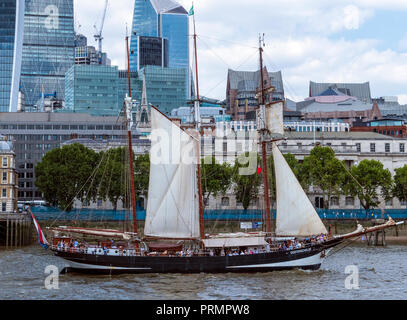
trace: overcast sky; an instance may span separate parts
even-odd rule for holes
[[[225,96],[228,69],[254,71],[258,68],[258,33],[265,33],[265,64],[270,71],[282,71],[286,96],[296,101],[302,100],[309,95],[309,81],[322,82],[370,82],[373,97],[386,96],[398,96],[401,103],[407,103],[407,0],[401,0],[215,0],[194,0],[198,39],[199,82],[201,95],[224,100]],[[104,49],[112,60],[112,64],[124,68],[125,64],[125,44],[126,22],[130,30],[134,4],[134,0],[110,0],[104,28]],[[93,36],[95,23],[99,26],[105,0],[74,0],[76,24],[77,29],[88,37],[88,45],[96,45]],[[179,1],[188,11],[192,4],[191,0]]]

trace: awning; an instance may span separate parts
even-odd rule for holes
[[[267,242],[265,241],[264,237],[240,237],[236,238],[216,238],[204,239],[203,241],[206,248],[218,248],[225,247],[229,248],[234,247],[251,247],[266,246]]]

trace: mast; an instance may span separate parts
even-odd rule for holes
[[[133,232],[137,234],[137,220],[136,199],[135,195],[134,176],[133,158],[132,139],[132,133],[131,131],[133,122],[131,112],[131,82],[130,71],[129,48],[129,38],[126,34],[127,59],[128,69],[128,78],[129,94],[129,98],[126,102],[126,114],[127,120],[128,138],[129,160],[130,172],[131,194],[132,213],[133,217]]]
[[[201,173],[201,159],[200,155],[201,147],[200,149],[201,132],[200,109],[200,98],[199,91],[198,72],[197,49],[197,39],[195,21],[195,16],[192,12],[193,17],[194,33],[193,37],[194,39],[195,68],[196,74],[196,99],[194,104],[195,122],[196,129],[198,133],[198,144],[199,144],[198,148],[197,157],[198,157],[197,162],[197,172],[199,203],[199,211],[200,231],[200,235],[201,239],[205,239],[204,216],[204,209],[202,188]]]
[[[271,216],[270,218],[271,210],[269,192],[268,170],[267,159],[267,137],[268,131],[265,127],[260,129],[261,138],[262,156],[263,175],[264,183],[264,197],[266,212],[266,232],[271,234]],[[260,65],[261,88],[260,105],[260,112],[265,116],[265,89],[264,84],[263,61],[263,50],[262,46],[264,46],[264,33],[263,36],[259,36],[259,43]]]

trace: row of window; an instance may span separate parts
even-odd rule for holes
[[[120,125],[35,125],[23,124],[19,125],[15,124],[1,124],[0,129],[11,130],[110,130],[108,131],[117,130],[115,131],[125,130],[125,127]]]
[[[321,209],[325,208],[324,207],[323,198],[321,197],[316,197],[315,200],[315,207]],[[348,206],[354,206],[355,204],[355,198],[350,196],[349,196],[345,198],[345,205]],[[330,206],[339,206],[339,197],[333,195],[330,199]],[[393,206],[393,199],[389,199],[385,201],[385,205],[388,206]],[[407,201],[400,201],[401,206],[407,205]],[[373,201],[378,201],[378,199],[374,197]]]

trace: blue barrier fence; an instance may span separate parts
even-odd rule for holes
[[[32,211],[38,220],[63,220],[68,221],[72,220],[87,221],[118,221],[131,220],[132,218],[130,211],[122,210],[96,210],[88,209],[74,210],[70,212],[63,212],[56,208],[46,207],[32,207]],[[356,219],[360,220],[373,219],[378,219],[382,218],[382,211],[378,209],[368,211],[359,209],[326,209],[317,211],[321,219],[332,219],[343,220]],[[213,220],[234,221],[246,221],[263,220],[263,210],[206,210],[204,214],[204,219],[209,221]],[[403,219],[407,220],[407,209],[387,209],[383,211],[385,220],[390,216],[394,219]],[[146,214],[145,210],[140,208],[137,212],[138,220],[145,220]],[[275,210],[271,210],[271,218],[275,219],[276,214]]]

